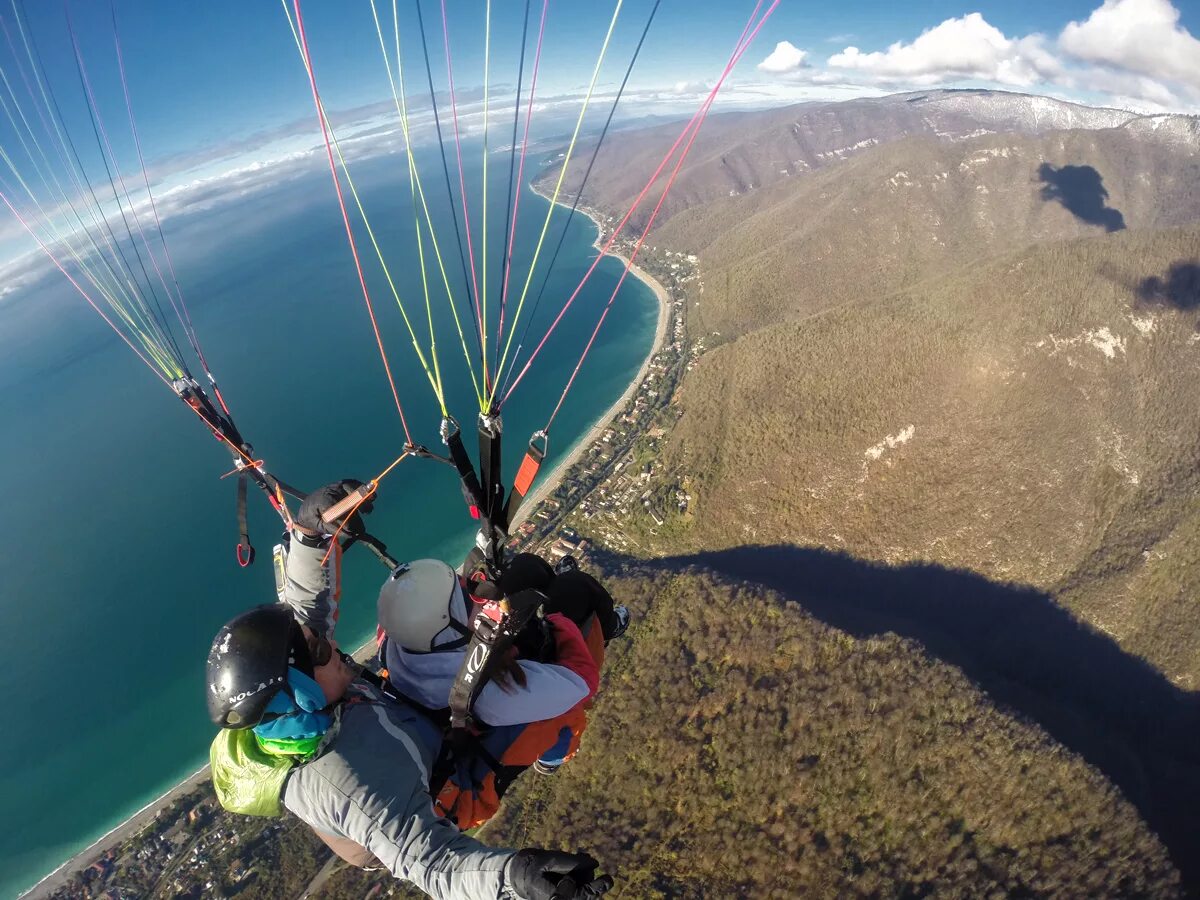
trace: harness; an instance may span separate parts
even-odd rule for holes
[[[284,543],[288,540],[292,522],[286,503],[285,494],[301,502],[307,495],[267,471],[262,460],[255,458],[253,446],[244,438],[234,422],[214,380],[212,386],[218,403],[214,403],[193,376],[186,374],[172,382],[173,390],[202,420],[216,439],[226,445],[232,455],[234,468],[229,474],[237,474],[236,514],[238,531],[238,540],[235,551],[238,564],[244,568],[252,564],[257,556],[250,538],[247,511],[248,482],[253,479],[285,524]],[[363,543],[389,570],[399,564],[388,554],[386,544],[364,531],[350,534],[341,543],[343,551],[355,543]],[[277,567],[281,564],[280,549],[277,545],[275,557]],[[347,500],[357,499],[352,492]],[[286,557],[286,545],[281,552]]]
[[[481,521],[475,544],[464,561],[461,572],[466,576],[481,572],[494,581],[505,568],[505,548],[509,527],[537,475],[547,450],[547,435],[542,431],[536,432],[531,438],[511,490],[507,494],[502,479],[502,446],[503,424],[498,407],[478,417],[479,468],[477,472],[465,447],[460,426],[452,417],[444,418],[440,429],[443,442],[448,447],[450,460],[459,474],[464,498],[472,518]]]
[[[448,707],[433,709],[399,692],[386,677],[368,667],[354,667],[386,697],[415,709],[437,726],[444,736],[440,750],[431,773],[429,790],[436,799],[454,774],[459,773],[458,786],[480,787],[472,773],[477,761],[482,761],[495,776],[499,795],[524,767],[504,766],[483,742],[492,729],[473,715],[473,707],[481,691],[493,675],[499,661],[504,659],[520,632],[531,621],[547,598],[541,591],[529,589],[515,593],[508,600],[487,600],[475,615],[461,666],[451,689]],[[344,653],[342,659],[352,662]]]

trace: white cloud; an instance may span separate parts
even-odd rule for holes
[[[711,91],[711,86],[703,81],[680,81],[675,83],[673,88],[674,93],[683,95],[702,94],[706,94]]]
[[[879,80],[904,80],[912,84],[928,84],[967,79],[980,79],[1013,86],[1026,87],[1061,74],[1062,66],[1046,48],[1043,37],[1036,34],[1021,38],[1009,38],[989,23],[977,12],[960,18],[949,19],[923,33],[910,44],[896,42],[882,52],[864,53],[855,47],[849,47],[829,58],[830,67],[857,71]]]
[[[1120,69],[1151,78],[1180,82],[1200,95],[1200,41],[1179,24],[1180,12],[1167,0],[1107,0],[1083,22],[1070,22],[1059,37],[1059,48],[1079,60]]]
[[[806,67],[807,52],[796,47],[788,41],[779,41],[775,48],[757,67],[761,71],[776,74],[790,73],[800,69]]]

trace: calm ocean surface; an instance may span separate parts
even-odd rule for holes
[[[252,487],[251,528],[260,561],[247,571],[236,566],[235,484],[218,478],[231,467],[228,454],[57,276],[26,294],[0,300],[0,468],[5,474],[0,500],[0,606],[7,625],[0,673],[8,720],[0,747],[0,897],[13,896],[205,763],[212,731],[204,710],[203,664],[211,638],[226,619],[250,605],[273,600],[270,553],[280,522]],[[169,220],[166,234],[201,341],[243,432],[279,476],[305,490],[341,476],[369,478],[399,454],[403,435],[371,333],[327,172],[311,170],[274,187]],[[411,459],[386,479],[368,526],[400,559],[432,555],[458,562],[473,534],[453,470],[436,462]],[[628,385],[651,346],[657,313],[653,294],[639,281],[628,279],[552,433],[548,472]],[[605,259],[504,411],[509,477],[531,433],[543,425],[621,271],[620,263]],[[425,323],[406,178],[398,156],[362,165],[354,173],[410,316]],[[436,448],[440,413],[374,259],[364,262],[410,426],[417,441]],[[366,550],[346,554],[340,640],[355,646],[373,632],[375,595],[384,570]],[[539,338],[593,257],[594,226],[577,215],[529,335]],[[440,358],[450,407],[472,446],[476,405],[441,290],[435,296]],[[495,154],[490,173],[489,306],[494,317],[499,290],[507,155]],[[528,190],[523,194],[511,293],[515,302],[548,204]],[[527,317],[566,214],[558,210],[523,315]],[[440,169],[424,160],[427,197],[446,207]],[[462,280],[456,244],[442,247],[450,277]]]

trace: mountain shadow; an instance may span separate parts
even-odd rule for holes
[[[698,568],[769,587],[827,624],[860,638],[891,632],[919,641],[930,654],[960,669],[998,703],[1037,723],[1053,738],[1099,769],[1119,788],[1166,845],[1190,895],[1200,897],[1200,830],[1195,827],[1200,795],[1200,695],[1179,690],[1144,660],[1126,653],[1109,636],[1083,625],[1048,595],[1033,588],[995,582],[974,573],[925,564],[890,567],[813,547],[751,546],[645,562],[622,559],[597,561],[620,568]]]
[[[1170,306],[1186,311],[1200,307],[1200,260],[1174,262],[1164,276],[1149,276],[1139,283],[1136,290],[1138,298],[1144,303]]]
[[[1097,170],[1090,166],[1068,166],[1056,167],[1049,163],[1043,163],[1038,170],[1038,177],[1044,185],[1040,193],[1043,200],[1057,202],[1082,221],[1103,227],[1109,233],[1125,229],[1125,223],[1121,212],[1107,205],[1108,192],[1103,185],[1103,178]]]

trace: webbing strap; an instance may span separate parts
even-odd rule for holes
[[[449,451],[451,460],[459,474],[461,480],[466,501],[475,511],[482,511],[485,505],[483,491],[473,465],[463,443],[460,429],[454,426],[453,430],[444,429],[444,441]]]
[[[485,501],[484,514],[488,523],[503,532],[507,530],[507,523],[503,518],[504,487],[502,481],[502,425],[498,414],[480,416],[478,429],[480,470]]]
[[[548,445],[547,435],[543,432],[537,432],[531,439],[525,455],[514,480],[512,490],[509,495],[505,510],[505,521],[507,525],[512,523],[521,504],[529,492],[544,460]],[[543,443],[538,445],[539,438]]]
[[[540,590],[528,589],[515,593],[503,603],[487,602],[475,616],[471,639],[449,695],[451,739],[464,745],[474,724],[472,712],[473,706],[483,688],[493,675],[496,660],[503,658],[520,632],[547,598]]]
[[[364,544],[389,570],[393,570],[400,565],[387,551],[386,545],[376,537],[365,532],[350,534],[341,544],[343,552],[356,543]]]
[[[237,478],[237,491],[236,512],[238,524],[239,536],[236,553],[238,564],[244,568],[252,564],[255,557],[255,550],[251,543],[248,528],[247,505],[247,476],[243,471]]]

